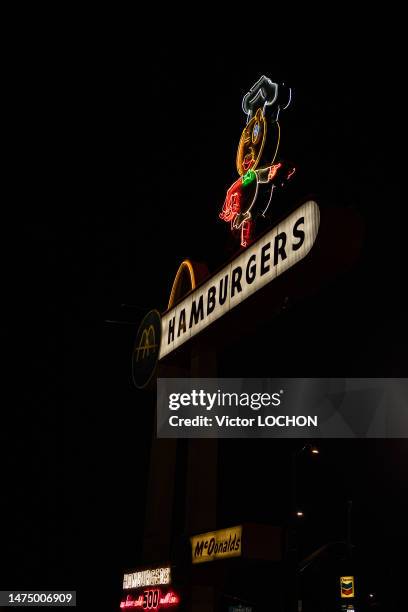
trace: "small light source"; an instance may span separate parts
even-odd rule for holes
[[[313,446],[311,448],[311,453],[316,455],[319,454],[319,449],[317,447]]]
[[[304,515],[303,511],[297,511],[296,514],[298,517],[303,517]]]
[[[374,598],[374,593],[370,593],[369,596],[370,598]]]

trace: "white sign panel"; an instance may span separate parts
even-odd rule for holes
[[[161,568],[148,569],[131,573],[125,574],[123,582],[123,589],[134,589],[147,586],[166,585],[171,583],[171,567],[159,567]]]
[[[314,243],[318,232],[320,217],[318,205],[313,201],[307,201],[277,226],[240,254],[231,262],[193,291],[178,304],[162,315],[162,333],[159,360],[170,353],[210,324],[301,260],[307,255]]]

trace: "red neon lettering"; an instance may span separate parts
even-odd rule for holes
[[[132,608],[143,607],[143,595],[139,595],[138,599],[134,600],[131,595],[128,595],[126,599],[126,600],[120,602],[120,608]]]
[[[160,599],[160,606],[167,607],[178,604],[180,602],[180,598],[173,592],[168,592],[165,597]]]
[[[178,595],[172,591],[167,592],[166,594],[162,593],[160,589],[148,589],[143,591],[143,595],[139,595],[137,599],[133,599],[132,595],[128,595],[126,599],[120,602],[120,609],[131,608],[140,608],[152,610],[157,610],[161,608],[166,608],[174,606],[180,603],[180,599]]]

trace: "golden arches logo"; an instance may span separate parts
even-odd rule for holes
[[[154,353],[158,346],[156,342],[154,326],[152,324],[148,327],[143,329],[139,345],[135,350],[136,354],[136,361],[143,360],[149,356],[151,352]]]
[[[196,282],[195,271],[192,262],[186,258],[180,265],[177,271],[176,276],[174,280],[171,292],[168,305],[168,309],[172,308],[177,298],[177,294],[179,290],[181,283],[182,277],[184,273],[188,273],[189,277],[190,289],[194,289],[196,286]]]
[[[157,365],[161,340],[161,331],[162,325],[160,313],[156,310],[152,310],[145,315],[141,322],[138,329],[132,354],[132,376],[134,384],[137,388],[142,389],[148,386],[154,375]]]

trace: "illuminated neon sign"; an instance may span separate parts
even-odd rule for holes
[[[158,568],[148,569],[125,574],[123,582],[123,589],[134,589],[149,586],[166,585],[171,583],[171,567],[160,567]]]
[[[127,595],[126,599],[121,601],[120,606],[121,609],[132,608],[140,608],[150,610],[156,610],[164,608],[176,607],[180,602],[180,596],[173,591],[164,592],[160,589],[147,589],[135,597],[131,595]]]
[[[311,199],[291,213],[288,217],[239,254],[228,264],[197,287],[189,291],[186,296],[164,313],[161,318],[162,327],[159,360],[163,358],[263,287],[278,277],[307,256],[317,237],[320,220],[320,212],[317,203]]]
[[[340,578],[340,592],[341,598],[355,598],[354,577],[352,576],[343,576],[341,577]]]
[[[139,327],[132,358],[132,375],[136,387],[145,388],[153,381],[157,363],[263,287],[277,278],[306,257],[316,241],[320,223],[320,212],[318,204],[313,200],[305,201],[284,219],[255,238],[254,225],[257,219],[262,222],[272,208],[275,195],[296,173],[295,167],[281,159],[277,159],[281,137],[280,114],[291,104],[292,94],[291,89],[275,82],[263,75],[243,98],[242,107],[247,119],[239,143],[236,158],[238,177],[228,190],[219,217],[230,225],[233,234],[238,238],[243,249],[232,260],[211,276],[202,264],[194,263],[186,259],[180,265],[173,283],[167,309],[162,315],[153,309],[146,315]]]
[[[247,117],[247,122],[240,139],[236,157],[236,165],[239,177],[228,190],[219,217],[230,224],[232,232],[240,237],[240,243],[243,248],[249,245],[253,236],[253,226],[258,216],[265,216],[269,208],[275,188],[282,187],[295,173],[295,168],[282,162],[274,163],[278,153],[280,142],[280,125],[278,120],[280,112],[289,106],[292,96],[291,89],[273,82],[263,75],[243,98],[242,108]]]
[[[192,563],[194,564],[225,558],[241,556],[242,552],[242,526],[238,526],[194,536],[190,538],[192,551]]]

